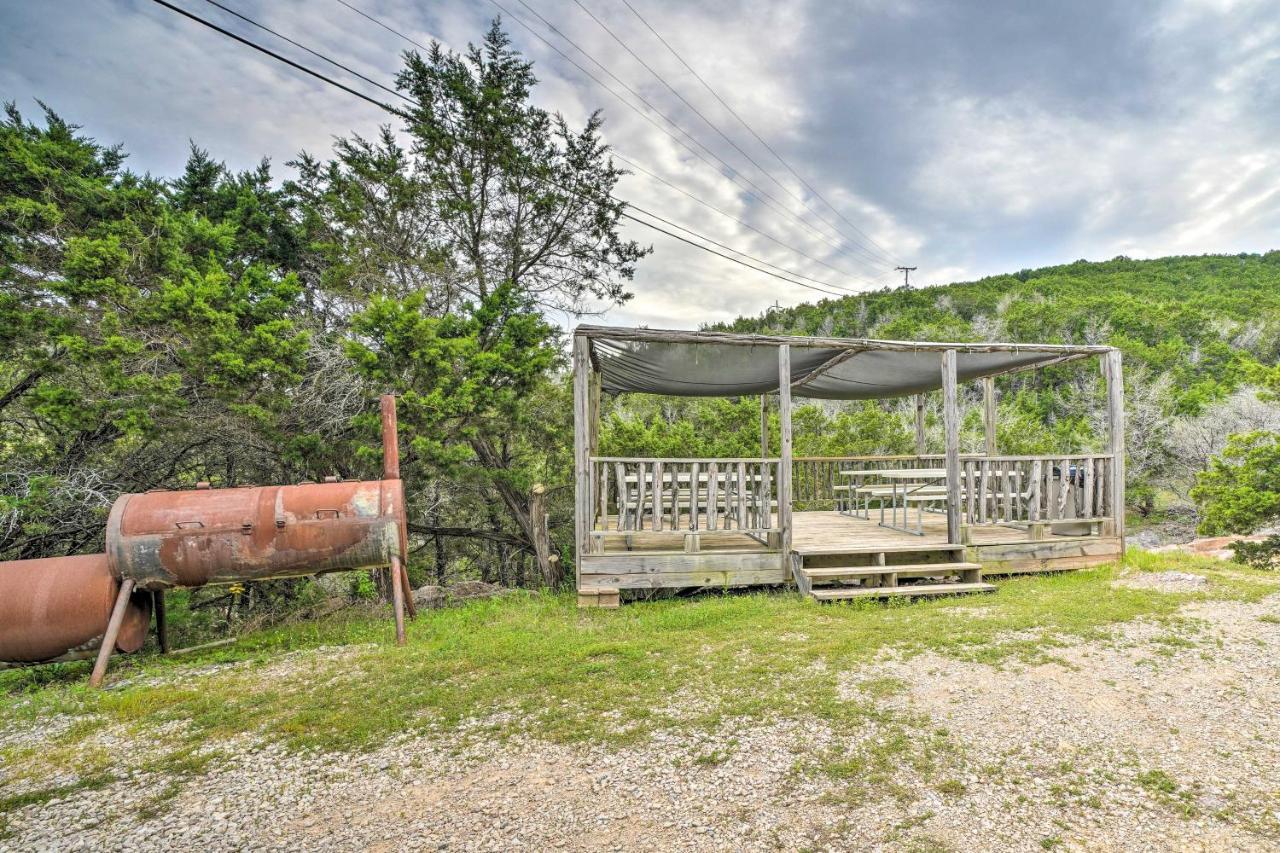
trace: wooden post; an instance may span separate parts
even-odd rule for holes
[[[766,459],[769,455],[769,425],[767,395],[762,394],[760,398],[760,434],[761,458]]]
[[[601,386],[600,375],[593,370],[589,372],[589,409],[588,413],[589,437],[589,456],[598,456],[601,407]]]
[[[926,413],[925,402],[926,398],[924,393],[915,395],[915,451],[917,456],[923,456],[926,451],[925,415]]]
[[[777,480],[778,494],[778,519],[783,575],[789,579],[791,565],[790,556],[792,537],[792,517],[791,506],[792,484],[792,430],[791,371],[790,346],[783,344],[778,350],[780,434],[780,460]]]
[[[1115,534],[1120,540],[1121,555],[1125,547],[1125,425],[1124,394],[1121,351],[1112,349],[1103,356],[1102,368],[1107,388],[1108,444],[1113,460],[1110,470],[1111,478],[1111,506],[1114,520]]]
[[[534,539],[535,555],[543,583],[554,590],[563,583],[563,575],[559,562],[555,557],[548,531],[548,519],[546,505],[546,487],[541,483],[532,485],[530,503],[530,523]]]
[[[589,385],[591,369],[589,355],[590,342],[586,337],[575,336],[573,347],[574,429],[575,501],[574,507],[575,553],[579,559],[592,551],[590,531],[591,516],[589,423],[590,393]],[[577,569],[581,575],[581,564]]]
[[[947,502],[946,508],[948,539],[949,544],[961,544],[963,534],[961,529],[960,504],[959,418],[957,392],[957,354],[955,350],[947,350],[942,353],[941,363],[944,425],[944,442]]]
[[[995,378],[989,376],[982,379],[984,399],[985,455],[994,457],[997,453],[996,434],[996,415]]]
[[[110,657],[113,652],[118,634],[123,622],[130,597],[135,587],[135,581],[127,577],[121,584],[90,678],[90,687],[98,688],[104,679]]]

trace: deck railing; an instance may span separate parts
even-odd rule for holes
[[[709,532],[739,532],[763,539],[776,530],[774,514],[777,507],[779,459],[750,458],[669,458],[591,457],[591,476],[593,516],[591,528],[595,536],[611,533],[654,533],[675,536]]]
[[[836,487],[849,486],[849,479],[841,475],[840,471],[850,469],[864,470],[943,467],[946,458],[941,454],[933,455],[869,455],[847,456],[798,456],[793,459],[793,505],[797,511],[832,510],[837,509],[842,490]]]
[[[1075,520],[1093,521],[1111,518],[1116,510],[1112,505],[1112,487],[1113,457],[1109,454],[1076,454],[1055,456],[999,456],[961,459],[961,519],[964,524],[1028,524]]]

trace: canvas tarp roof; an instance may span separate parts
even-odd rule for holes
[[[603,388],[611,392],[637,392],[679,396],[728,397],[775,392],[779,388],[778,347],[784,343],[790,346],[792,394],[805,397],[854,400],[895,397],[941,388],[941,351],[954,348],[957,353],[957,379],[963,381],[1106,352],[1107,347],[1000,344],[951,344],[842,339],[795,338],[584,327],[576,332],[590,341],[592,366],[601,374]]]

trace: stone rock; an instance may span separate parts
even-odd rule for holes
[[[425,585],[414,590],[413,597],[416,606],[427,608],[437,608],[472,600],[494,597],[510,593],[512,590],[501,586],[480,581],[463,581],[451,586]]]

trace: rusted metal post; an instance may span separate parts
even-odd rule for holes
[[[161,654],[169,654],[170,648],[167,633],[167,617],[164,590],[156,590],[152,594],[156,625],[156,635]]]
[[[405,645],[405,601],[404,584],[398,581],[401,574],[401,562],[398,556],[393,556],[391,565],[393,600],[397,645]]]
[[[395,395],[387,394],[381,397],[382,442],[383,448],[383,480],[400,480],[398,437],[398,425]],[[408,549],[407,544],[407,525],[401,524],[399,534],[399,541],[401,561],[400,571],[392,573],[391,583],[402,585],[405,606],[409,619],[415,619],[417,614],[416,605],[413,599],[413,592],[407,570]]]
[[[409,579],[406,561],[401,561],[399,575],[405,601],[405,607],[407,615],[410,620],[416,619],[417,613],[416,604],[413,599],[413,590]]]
[[[96,660],[90,679],[90,686],[96,688],[100,686],[104,678],[109,660],[115,646],[116,639],[125,616],[130,597],[136,584],[133,579],[127,578],[122,583],[105,633]]]
[[[398,437],[396,406],[396,399],[394,395],[388,394],[381,397],[382,442],[383,446],[383,471],[382,480],[400,480]]]

